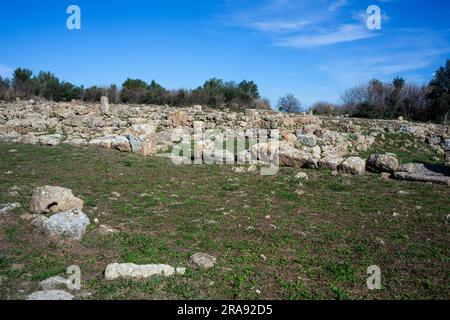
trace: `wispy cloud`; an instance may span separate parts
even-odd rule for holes
[[[339,9],[347,4],[347,0],[338,0],[334,2],[328,7],[328,11],[332,12],[335,11],[339,10]]]
[[[343,86],[349,86],[376,78],[383,80],[389,80],[398,75],[402,75],[419,71],[429,67],[444,55],[450,51],[450,47],[444,43],[436,45],[432,45],[432,41],[425,45],[421,39],[415,41],[414,36],[406,36],[403,42],[410,44],[404,46],[400,53],[397,51],[399,44],[391,46],[385,46],[381,52],[372,52],[368,50],[355,51],[351,55],[343,54],[337,57],[330,57],[331,62],[323,63],[319,69],[335,80],[339,84]],[[428,34],[430,39],[434,38],[432,34]],[[427,81],[431,78],[431,74],[427,77]]]
[[[244,8],[237,6],[226,20],[228,24],[232,24],[258,31],[271,37],[274,45],[296,48],[303,48],[324,46],[376,37],[380,34],[367,29],[365,21],[361,21],[361,15],[350,15],[346,14],[342,17],[342,9],[348,5],[348,0],[332,0],[334,1],[316,0],[295,1],[289,0],[267,0],[258,6],[249,8]]]
[[[358,25],[343,25],[337,30],[323,33],[308,35],[302,35],[286,38],[278,42],[277,45],[282,46],[297,48],[304,48],[322,46],[330,45],[344,42],[348,42],[375,37],[379,35],[378,33],[372,32],[368,30],[362,26]]]
[[[307,26],[315,22],[312,20],[298,20],[296,21],[273,21],[259,22],[255,22],[252,24],[253,28],[262,31],[278,33],[279,32],[287,32],[298,31],[303,29]]]

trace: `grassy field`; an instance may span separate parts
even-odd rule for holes
[[[330,172],[319,170],[305,170],[310,180],[301,182],[294,180],[296,171],[284,167],[276,176],[264,177],[256,173],[236,174],[229,165],[176,166],[165,158],[146,158],[110,150],[82,147],[77,148],[66,146],[48,147],[28,145],[0,144],[0,204],[19,202],[22,207],[0,215],[0,274],[4,279],[0,289],[0,299],[20,299],[39,288],[38,282],[57,274],[64,275],[68,265],[79,265],[82,271],[82,294],[88,299],[430,299],[450,299],[450,237],[449,239],[450,188],[445,186],[387,180],[371,173],[361,177],[332,176]],[[20,218],[20,214],[28,212],[32,190],[42,185],[55,185],[68,188],[85,201],[84,212],[92,219],[86,235],[80,243],[51,243],[34,227]],[[188,267],[186,274],[168,278],[154,277],[146,281],[106,281],[102,274],[107,264],[115,262],[162,263],[178,267]],[[218,258],[217,266],[208,270],[197,270],[189,266],[189,257],[196,252],[210,253]],[[366,268],[377,264],[382,270],[382,290],[369,291],[366,286]],[[93,218],[121,231],[112,235],[101,236]],[[402,155],[406,161],[409,157],[430,158],[413,150]],[[11,270],[12,264],[24,264],[23,270]],[[14,185],[19,189],[16,196],[9,192]]]

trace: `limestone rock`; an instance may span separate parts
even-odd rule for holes
[[[80,199],[74,196],[71,190],[65,188],[53,186],[45,186],[34,189],[31,201],[31,205],[30,210],[34,213],[38,214],[52,212],[60,212],[71,211],[77,209],[82,209],[84,202]]]
[[[50,290],[55,289],[62,286],[67,286],[67,279],[64,278],[60,276],[54,276],[42,281],[39,283],[42,289],[45,290]]]
[[[295,178],[299,180],[308,180],[308,175],[304,172],[300,172],[296,174]]]
[[[338,169],[341,173],[353,175],[363,175],[365,172],[366,162],[364,159],[357,157],[349,157],[340,164]]]
[[[297,135],[299,142],[309,147],[315,147],[317,142],[316,141],[316,136],[315,136],[311,134],[301,134]]]
[[[50,135],[43,135],[38,137],[38,143],[44,145],[55,146],[59,144],[60,144],[62,137],[60,134],[54,134]]]
[[[33,293],[28,296],[27,296],[26,300],[49,300],[47,301],[54,300],[73,300],[74,296],[71,294],[63,290],[44,290],[42,291],[38,291]]]
[[[204,253],[195,253],[197,254],[193,254],[190,258],[190,262],[199,267],[205,269],[211,268],[216,264],[217,260],[217,258],[211,255]]]
[[[109,99],[107,97],[103,96],[101,98],[101,104],[100,109],[103,114],[108,114],[109,112]]]
[[[112,140],[111,148],[124,152],[131,152],[132,148],[130,142],[130,141],[127,137],[123,136],[118,136]]]
[[[435,183],[439,184],[450,185],[450,168],[444,166],[423,164],[419,163],[410,163],[402,165],[398,171],[393,174],[394,178],[400,180],[427,182]]]
[[[161,264],[138,265],[131,263],[114,263],[107,266],[105,272],[105,278],[108,280],[114,280],[119,278],[132,279],[146,279],[152,276],[158,275],[163,276],[171,276],[180,271],[184,271],[179,268],[176,269],[168,265]]]
[[[77,240],[81,240],[84,235],[86,231],[86,227],[90,224],[90,221],[86,214],[79,210],[73,210],[75,211],[64,212],[55,214],[48,218],[44,221],[42,227],[44,234],[53,239],[62,239]]]
[[[292,147],[280,141],[278,155],[279,166],[284,166],[296,168],[301,168],[305,166],[309,162],[312,160],[311,154],[305,152]]]
[[[329,156],[319,160],[319,166],[327,168],[331,170],[332,171],[337,171],[339,166],[344,160],[344,158]]]
[[[370,156],[368,160],[366,165],[368,170],[378,173],[384,172],[393,173],[398,170],[399,166],[399,163],[397,158],[393,155],[387,155],[375,154]]]

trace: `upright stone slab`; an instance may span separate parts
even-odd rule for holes
[[[104,114],[108,114],[109,112],[109,101],[107,97],[103,96],[101,98],[101,104],[100,109],[103,115]]]

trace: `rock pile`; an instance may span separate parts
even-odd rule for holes
[[[30,210],[39,217],[32,217],[33,222],[41,228],[45,235],[54,240],[66,239],[71,240],[81,240],[85,233],[87,227],[91,222],[85,213],[81,211],[83,207],[83,200],[74,196],[71,190],[65,188],[52,186],[45,186],[34,189],[32,196]],[[48,217],[40,215],[50,212],[57,213]]]

